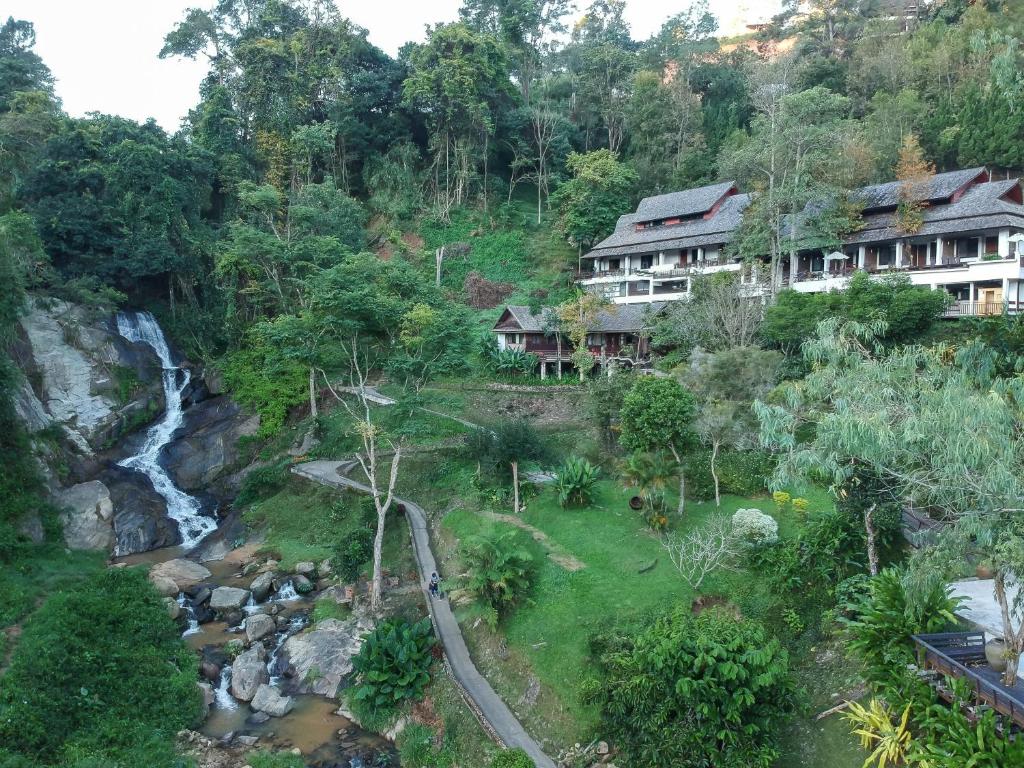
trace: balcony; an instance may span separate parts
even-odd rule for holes
[[[949,318],[962,317],[995,316],[1001,315],[1005,311],[1009,314],[1018,314],[1022,308],[1021,303],[1014,301],[976,301],[956,300],[945,310],[944,317]]]
[[[970,685],[974,695],[975,707],[983,705],[1006,717],[1019,728],[1024,728],[1024,683],[1019,679],[1012,688],[1003,685],[1000,674],[989,666],[985,657],[985,632],[954,632],[912,636],[925,674],[931,674],[937,693],[949,702],[954,700],[952,692],[939,676],[946,676],[966,680]]]

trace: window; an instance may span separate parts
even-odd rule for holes
[[[620,265],[621,263],[619,258],[615,258],[613,259],[608,259],[608,270],[611,271],[619,270],[621,268]]]
[[[824,256],[819,254],[810,256],[810,272],[823,272],[825,267]]]
[[[602,334],[595,333],[593,334],[587,334],[586,340],[586,344],[588,347],[593,346],[602,346]]]
[[[653,255],[644,255],[640,257],[640,269],[648,269],[652,267],[653,263]]]
[[[520,344],[520,334],[516,333],[509,333],[505,335],[507,345],[508,344]]]
[[[895,265],[895,245],[891,244],[886,245],[879,245],[877,251],[877,263],[878,267],[890,267]]]

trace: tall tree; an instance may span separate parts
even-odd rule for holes
[[[566,163],[573,177],[560,185],[553,196],[553,202],[559,213],[559,224],[568,241],[582,250],[611,233],[619,216],[631,209],[633,192],[638,180],[637,174],[630,166],[619,161],[611,150],[603,149],[584,154],[572,153]]]

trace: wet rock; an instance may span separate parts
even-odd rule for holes
[[[156,577],[165,577],[170,579],[176,584],[179,591],[185,591],[188,595],[191,589],[200,584],[211,576],[211,572],[201,564],[182,558],[177,558],[154,565],[150,570],[149,575],[151,580]]]
[[[302,576],[309,580],[314,579],[316,574],[316,565],[312,562],[305,561],[295,564],[294,573],[299,576]]]
[[[212,591],[209,605],[212,610],[218,613],[227,612],[240,609],[248,600],[250,594],[248,590],[238,588],[221,586]]]
[[[279,568],[279,563],[277,560],[269,559],[259,567],[258,570],[259,573],[275,572]]]
[[[276,572],[268,572],[258,575],[249,586],[255,601],[259,603],[265,601],[270,594],[273,588],[273,583],[277,576]]]
[[[251,725],[260,725],[265,723],[270,720],[270,715],[261,711],[257,711],[250,715],[246,720],[246,724]]]
[[[327,619],[317,624],[314,630],[288,638],[283,647],[283,655],[295,671],[296,693],[312,693],[335,698],[343,679],[352,672],[352,658],[362,645],[362,639],[371,627],[360,619],[352,618],[347,620]],[[309,674],[315,668],[318,674]]]
[[[294,701],[291,697],[283,696],[272,686],[264,684],[260,686],[251,702],[253,709],[264,712],[273,717],[281,717],[289,713],[294,706]]]
[[[190,596],[193,606],[197,606],[202,605],[208,602],[213,594],[211,588],[203,586],[198,589],[192,591],[194,592]]]
[[[116,539],[116,552],[120,555],[133,554],[176,545],[181,541],[177,523],[166,516],[166,502],[155,490],[149,478],[141,473],[111,464],[98,478],[109,488],[114,510],[114,531]]]
[[[248,563],[243,567],[241,572],[243,576],[247,576],[253,573],[258,571],[260,567],[259,563],[253,561]]]
[[[309,579],[301,575],[297,575],[292,578],[292,583],[296,591],[300,594],[307,594],[313,591],[314,586]]]
[[[205,400],[185,410],[183,423],[175,439],[166,445],[161,452],[160,461],[167,469],[177,486],[187,491],[209,490],[219,499],[226,499],[238,490],[226,477],[240,462],[238,444],[241,437],[254,435],[259,429],[259,417],[245,414],[238,405],[225,396]]]
[[[211,661],[203,660],[200,664],[200,674],[206,679],[212,681],[216,681],[220,678],[221,672],[221,667],[217,664]]]
[[[259,736],[255,735],[241,735],[237,736],[235,740],[242,745],[251,747],[256,745],[259,740]]]
[[[275,633],[276,629],[276,622],[270,617],[263,614],[254,614],[247,617],[244,623],[246,636],[249,641],[258,641]]]
[[[268,675],[265,663],[266,649],[260,644],[256,644],[251,648],[238,656],[232,665],[230,692],[235,698],[244,701],[251,701],[261,686],[268,682]]]
[[[216,616],[213,610],[207,605],[202,605],[194,607],[194,616],[198,624],[205,624],[215,620]]]
[[[74,550],[95,550],[112,551],[115,541],[113,522],[114,509],[109,490],[101,481],[95,480],[74,485],[54,494],[54,504],[62,510],[60,517],[63,527],[63,534],[67,547]]]

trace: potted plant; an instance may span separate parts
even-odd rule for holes
[[[1008,655],[1004,639],[1000,637],[994,637],[987,642],[985,646],[985,657],[990,667],[995,671],[1001,673],[1006,670],[1008,662]]]

